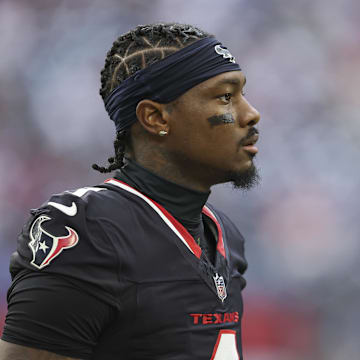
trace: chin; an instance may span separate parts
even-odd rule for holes
[[[254,187],[259,184],[260,180],[260,177],[257,169],[252,161],[251,162],[250,166],[244,169],[235,171],[230,171],[228,174],[228,181],[232,183],[234,187],[234,188],[239,189],[248,190]]]

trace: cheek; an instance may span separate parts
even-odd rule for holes
[[[235,132],[232,124],[225,124],[216,127],[216,128],[207,127],[204,131],[198,133],[198,136],[194,136],[191,140],[192,144],[188,146],[190,146],[197,149],[200,154],[198,155],[204,158],[212,158],[217,161],[226,163],[226,162],[235,160],[233,159],[238,156],[238,145],[239,141],[235,136]]]
[[[197,136],[201,134],[202,131],[204,131],[203,126],[203,120],[202,112],[195,108],[191,106],[185,107],[182,111],[178,111],[172,118],[171,130],[175,137],[177,141],[182,142],[186,142],[188,143]]]
[[[224,114],[224,108],[210,107],[208,103],[204,104],[199,102],[196,106],[193,104],[182,107],[182,111],[178,111],[174,113],[172,130],[174,137],[173,147],[182,152],[188,154],[196,153],[196,156],[205,157],[213,156],[216,157],[232,156],[236,154],[240,138],[236,130],[236,124],[229,120],[230,116],[226,118],[226,122],[214,126],[208,119],[218,115]],[[231,113],[228,108],[227,114]]]

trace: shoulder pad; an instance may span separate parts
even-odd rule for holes
[[[60,194],[53,195],[49,200],[36,209],[31,210],[31,215],[24,227],[19,237],[18,248],[18,256],[14,257],[11,262],[11,267],[18,268],[17,263],[24,262],[28,264],[27,266],[21,266],[41,270],[49,266],[54,259],[58,258],[61,253],[77,246],[80,240],[86,238],[89,242],[89,231],[92,231],[95,225],[89,230],[89,225],[86,218],[87,208],[91,203],[91,207],[96,209],[96,205],[103,197],[98,195],[108,190],[102,187],[86,187],[71,191],[66,191]]]

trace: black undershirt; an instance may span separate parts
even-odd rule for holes
[[[214,263],[216,242],[212,233],[206,225],[207,221],[203,221],[202,209],[208,199],[210,192],[202,192],[190,189],[174,183],[159,176],[146,169],[134,161],[127,159],[125,165],[121,170],[116,172],[115,178],[124,182],[157,202],[161,205],[185,227],[202,249],[205,254],[212,263]]]

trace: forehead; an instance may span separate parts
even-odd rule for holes
[[[222,86],[229,85],[240,87],[244,87],[246,80],[245,76],[242,71],[232,71],[230,72],[226,72],[213,77],[197,85],[192,89],[188,91],[195,90],[202,91],[204,90],[221,88]]]

